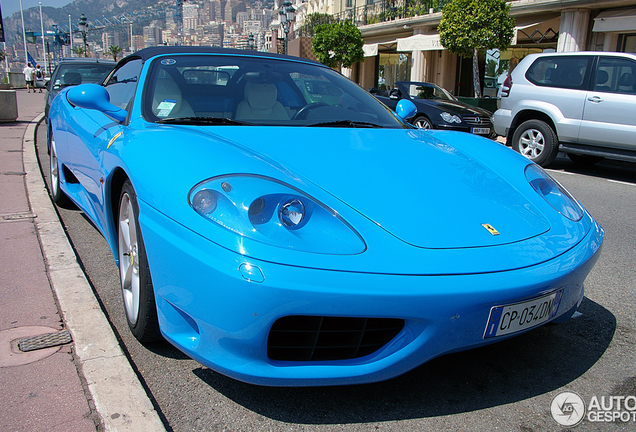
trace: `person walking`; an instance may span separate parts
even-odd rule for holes
[[[29,94],[31,90],[32,87],[35,94],[34,79],[34,70],[32,67],[31,63],[27,63],[27,65],[23,70],[24,77],[26,82],[26,86]]]
[[[42,89],[44,88],[45,80],[44,81],[45,74],[43,70],[41,69],[39,64],[37,64],[34,72],[35,82],[34,92],[35,92],[35,88],[39,88],[39,93],[42,93]]]

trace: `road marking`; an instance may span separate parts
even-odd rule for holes
[[[624,185],[631,186],[636,186],[636,184],[628,182],[613,180],[607,180],[610,182]]]
[[[572,175],[578,175],[578,173],[574,173],[565,171],[551,169],[547,169],[546,171],[556,173]]]
[[[551,169],[546,169],[546,171],[554,173],[564,174],[571,175],[576,175],[587,176],[586,174],[563,171]],[[630,186],[636,186],[636,183],[621,181],[609,179],[603,179],[605,180],[612,183]]]

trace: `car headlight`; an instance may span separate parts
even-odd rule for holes
[[[442,112],[440,115],[445,122],[450,123],[461,123],[462,119],[458,116],[447,112]]]
[[[526,167],[525,174],[528,181],[535,191],[541,196],[555,209],[565,217],[573,221],[579,221],[583,217],[584,211],[582,207],[566,189],[539,166],[535,164],[531,164]]]
[[[200,215],[214,223],[238,235],[278,247],[306,252],[329,254],[359,254],[367,248],[360,236],[337,212],[314,198],[287,184],[269,177],[245,174],[238,174],[215,177],[204,181],[195,186],[189,193],[188,200],[193,209]]]

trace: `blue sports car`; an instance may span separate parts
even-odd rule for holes
[[[60,205],[72,200],[104,235],[119,266],[125,313],[132,332],[142,343],[163,337],[189,356],[220,373],[248,383],[277,386],[305,386],[368,383],[396,377],[437,356],[502,340],[550,322],[564,322],[574,314],[584,295],[583,282],[599,256],[604,232],[583,207],[541,168],[506,147],[480,137],[456,132],[417,129],[403,121],[415,113],[411,101],[400,101],[395,114],[360,87],[329,68],[309,60],[265,53],[196,47],[154,47],[123,58],[102,84],[84,84],[62,91],[50,108],[51,197]]]

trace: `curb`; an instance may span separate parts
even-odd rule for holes
[[[34,220],[51,286],[59,304],[67,330],[71,333],[75,352],[102,425],[106,431],[150,431],[165,432],[165,428],[125,355],[122,351],[114,334],[95,297],[92,289],[79,265],[62,227],[45,186],[35,152],[35,133],[37,125],[44,115],[40,114],[27,126],[23,139],[23,161],[26,178],[27,195],[32,212],[36,214]]]

